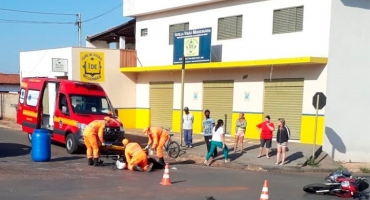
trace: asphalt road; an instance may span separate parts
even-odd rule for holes
[[[25,199],[49,200],[66,199],[121,199],[180,200],[204,200],[206,196],[212,196],[217,200],[226,200],[259,199],[264,180],[268,180],[269,186],[269,195],[271,200],[289,200],[310,199],[321,200],[340,199],[336,197],[306,194],[301,190],[304,185],[317,182],[323,182],[324,174],[279,174],[243,171],[211,167],[198,166],[187,163],[170,162],[171,166],[177,168],[170,171],[171,186],[163,186],[158,183],[162,180],[163,171],[159,170],[149,173],[145,173],[117,170],[112,170],[110,166],[98,167],[87,166],[84,154],[69,155],[61,145],[52,145],[52,161],[44,163],[37,163],[32,161],[30,155],[30,145],[24,133],[13,130],[0,128],[0,199],[14,200]]]

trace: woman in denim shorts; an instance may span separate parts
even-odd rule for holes
[[[277,143],[277,160],[275,164],[278,165],[280,162],[280,165],[284,165],[285,164],[286,154],[287,143],[288,143],[290,133],[289,129],[285,126],[285,120],[284,118],[280,118],[278,121],[278,127],[276,139]],[[280,154],[281,156],[281,164],[280,161]]]

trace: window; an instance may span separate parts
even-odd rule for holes
[[[286,8],[284,9],[274,10],[273,17],[273,34],[277,34],[288,33],[303,31],[303,16],[304,8],[305,7],[301,6],[300,7]]]
[[[59,101],[58,105],[60,106],[58,106],[60,111],[62,111],[62,107],[65,106],[67,110],[67,113],[69,113],[67,98],[65,94],[61,93],[59,95]]]
[[[179,24],[170,25],[169,28],[169,44],[172,45],[173,43],[174,37],[173,37],[175,32],[184,31],[190,30],[189,29],[189,23],[181,23]]]
[[[141,30],[141,36],[143,37],[148,35],[148,29],[146,28],[142,29]]]
[[[73,112],[81,114],[101,114],[105,115],[109,113],[109,112],[113,113],[111,104],[110,103],[105,96],[101,96],[75,95],[71,95],[70,100],[72,104]]]
[[[37,106],[40,92],[39,90],[33,90],[32,89],[28,90],[28,91],[26,103],[28,106],[32,106],[36,107]]]
[[[242,37],[243,17],[242,15],[238,15],[240,16],[236,16],[221,18],[218,19],[218,31],[217,40],[225,40],[230,39],[241,38]]]
[[[22,105],[24,102],[25,93],[25,89],[22,88],[20,91],[19,100],[19,101]]]

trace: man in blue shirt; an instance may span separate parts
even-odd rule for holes
[[[205,120],[204,118],[202,125],[203,123],[203,132],[205,141],[207,148],[207,153],[209,152],[210,148],[210,142],[212,138],[212,131],[215,124],[214,120],[211,118],[210,117],[210,112],[208,109],[204,111],[205,116]],[[213,153],[213,158],[217,157],[217,149],[215,149],[215,151]]]

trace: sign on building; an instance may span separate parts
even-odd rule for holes
[[[52,72],[68,72],[68,61],[67,59],[57,58],[52,58]]]
[[[181,64],[183,54],[185,57],[185,63],[205,63],[211,61],[211,42],[212,28],[202,28],[204,29],[199,29],[177,32],[174,33],[174,41],[173,45],[174,49],[173,58],[173,64]]]
[[[105,80],[105,65],[104,52],[80,52],[80,79],[81,81],[90,82],[104,82]]]

